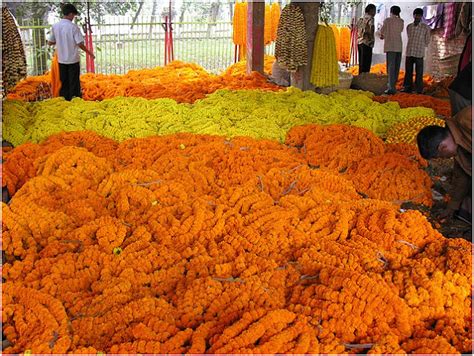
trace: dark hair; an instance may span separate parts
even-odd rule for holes
[[[66,16],[72,13],[76,15],[78,14],[78,12],[75,6],[71,4],[64,4],[62,7],[62,12],[64,16]]]
[[[393,15],[399,16],[399,15],[401,11],[400,7],[398,6],[392,6],[390,9],[390,13],[395,14]]]
[[[424,13],[422,8],[417,8],[413,11],[413,15],[419,15],[423,16]]]
[[[365,13],[369,13],[372,10],[376,11],[374,10],[376,10],[376,6],[373,4],[368,4],[365,9]]]
[[[426,159],[430,159],[438,157],[439,153],[438,148],[441,142],[447,138],[449,134],[449,129],[444,127],[436,126],[427,126],[420,131],[417,136],[417,142],[420,153],[422,157]]]

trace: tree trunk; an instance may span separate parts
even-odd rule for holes
[[[263,0],[248,2],[247,23],[247,37],[246,48],[247,72],[256,71],[262,74],[264,73],[264,26],[265,4]]]
[[[34,75],[41,75],[45,73],[49,68],[47,61],[48,61],[49,57],[47,50],[48,47],[46,35],[46,29],[34,29],[32,33],[36,33],[33,50],[35,55],[35,59],[33,68]],[[43,25],[47,24],[47,19],[49,12],[49,7],[42,7],[38,6],[35,10],[32,17],[33,19],[33,23],[39,25]]]
[[[234,6],[235,4],[231,2],[229,2],[229,10],[230,18],[230,22],[233,22],[233,16]]]
[[[153,30],[153,25],[156,20],[157,0],[153,0],[152,12],[150,21],[149,36],[151,39]]]
[[[130,27],[130,29],[133,29],[134,25],[135,24],[140,13],[142,9],[144,2],[142,2],[144,1],[140,2],[139,8],[138,8],[136,13],[133,19],[132,23]]]
[[[303,90],[314,90],[314,86],[310,83],[310,79],[312,67],[313,50],[315,38],[318,26],[320,2],[296,2],[292,1],[292,4],[299,6],[303,13],[305,21],[306,27],[308,61],[307,65],[299,67],[296,73],[292,75],[292,85]]]
[[[211,4],[210,15],[210,22],[208,25],[207,32],[207,38],[209,39],[211,35],[211,30],[213,26],[215,26],[216,25],[210,23],[212,23],[216,23],[219,12],[220,6],[220,2],[221,1],[217,0]]]

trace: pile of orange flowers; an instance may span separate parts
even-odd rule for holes
[[[347,26],[343,26],[331,25],[335,36],[336,44],[337,55],[338,61],[345,63],[349,63],[350,59],[350,30]]]
[[[387,67],[386,63],[380,63],[371,66],[370,72],[376,74],[387,75]],[[436,83],[433,77],[427,74],[423,75],[423,80],[425,88],[428,88],[432,86]],[[402,69],[400,71],[396,86],[398,90],[403,89],[403,84],[405,73]],[[348,69],[348,73],[349,72],[354,75],[359,75],[359,68],[357,65]],[[415,75],[414,78],[415,80]]]
[[[419,167],[426,165],[426,163],[417,152],[416,145],[385,145],[382,140],[373,133],[365,129],[346,125],[306,125],[293,128],[288,132],[286,144],[298,146],[311,167],[330,169],[341,173],[353,182],[354,186],[361,195],[375,199],[386,200],[398,204],[408,201],[429,206],[432,204],[431,181],[429,175]]]
[[[136,97],[142,97],[150,99],[163,98],[170,98],[182,103],[192,103],[219,89],[248,89],[279,90],[279,87],[268,82],[265,76],[255,72],[247,76],[246,72],[225,72],[220,75],[216,75],[209,73],[201,67],[195,64],[178,61],[174,61],[166,66],[152,69],[132,70],[123,75],[109,75],[88,73],[81,76],[81,83],[83,99],[95,101],[119,96]],[[8,98],[26,101],[34,101],[51,97],[51,79],[50,75],[35,77],[29,77],[22,81],[8,94]],[[43,96],[37,96],[41,87],[48,88]]]
[[[447,117],[451,117],[451,106],[449,101],[433,97],[428,95],[418,94],[400,93],[396,93],[398,94],[387,96],[376,96],[372,99],[378,102],[383,103],[390,101],[398,102],[401,108],[413,107],[417,107],[421,106],[423,107],[432,108],[439,115]]]
[[[471,347],[471,243],[461,239],[446,239],[417,211],[402,212],[393,203],[361,197],[353,183],[333,169],[309,167],[301,149],[271,141],[185,134],[127,140],[119,144],[90,132],[58,134],[40,145],[28,145],[35,173],[16,193],[9,205],[3,205],[3,246],[6,256],[3,268],[2,320],[4,334],[12,345],[4,353],[157,353],[342,353],[346,352],[393,353],[449,353],[468,352]],[[367,143],[358,145],[383,155],[382,148],[367,131]],[[307,144],[312,134],[301,132],[292,139]],[[376,165],[361,159],[354,173]],[[386,159],[382,169],[389,171],[394,160]],[[23,150],[20,146],[7,159]]]
[[[337,124],[335,125],[307,125],[294,127],[287,133],[286,144],[299,150],[296,154],[299,162],[303,162],[313,168],[328,170],[336,174],[341,174],[346,178],[352,181],[361,195],[400,204],[406,201],[432,206],[431,191],[431,181],[427,173],[421,169],[427,163],[419,156],[415,145],[385,145],[381,139],[368,130],[348,125]],[[82,135],[81,131],[70,135],[54,135],[40,145],[29,143],[20,146],[6,154],[2,179],[2,186],[7,187],[10,195],[14,195],[23,185],[38,174],[38,160],[56,150],[63,145],[73,145]],[[104,158],[113,153],[117,150],[117,145],[112,139],[107,141],[106,149],[102,153],[102,146],[98,148],[96,142],[99,136],[88,134],[85,139],[80,139],[80,147],[88,147],[96,155]]]

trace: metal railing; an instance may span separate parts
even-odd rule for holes
[[[96,57],[95,66],[97,73],[112,74],[122,74],[132,69],[151,68],[164,65],[165,32],[161,22],[144,21],[140,19],[133,24],[131,20],[123,20],[118,16],[112,23],[92,24],[92,35]],[[183,61],[197,63],[210,72],[218,73],[224,70],[234,62],[234,46],[232,40],[232,22],[224,22],[204,23],[200,22],[173,23],[174,59]],[[46,40],[50,31],[51,25],[42,25],[33,21],[24,21],[19,27],[25,48],[29,76],[42,74],[50,68],[53,49],[46,45]],[[274,44],[265,47],[265,54],[274,54]],[[85,72],[85,57],[81,62],[82,72]]]

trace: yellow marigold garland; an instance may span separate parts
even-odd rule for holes
[[[335,36],[332,28],[324,25],[319,25],[316,34],[313,53],[313,59],[310,82],[317,87],[325,87],[338,85],[339,81],[339,69],[337,55]]]
[[[65,131],[92,130],[104,136],[121,141],[128,138],[188,132],[203,134],[216,134],[228,137],[245,136],[283,141],[288,130],[292,127],[309,123],[328,124],[349,124],[371,130],[380,136],[384,136],[388,127],[424,112],[433,109],[417,108],[400,109],[397,103],[380,104],[371,100],[370,95],[366,92],[346,90],[324,95],[292,88],[282,92],[240,91],[223,90],[218,91],[191,105],[180,105],[170,99],[146,100],[142,98],[128,98],[118,97],[100,102],[86,101],[76,98],[69,102],[60,98],[34,103],[26,103],[8,100],[4,101],[4,138],[16,146],[29,141],[39,142],[58,132]],[[230,71],[227,75],[234,76]]]

